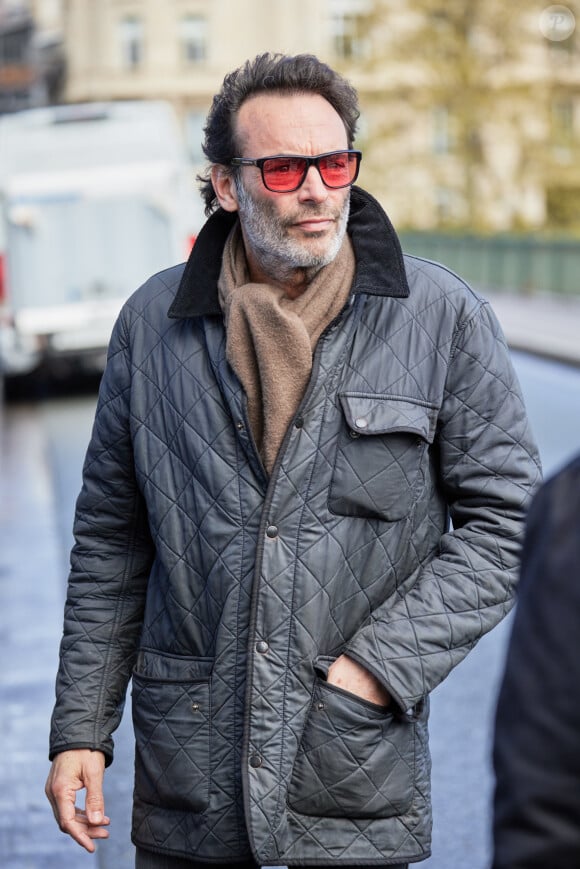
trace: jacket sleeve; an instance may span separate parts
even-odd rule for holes
[[[106,369],[102,380],[92,434],[83,469],[83,483],[76,507],[73,547],[56,688],[56,703],[52,718],[50,745],[50,758],[62,751],[75,748],[89,748],[104,751],[108,763],[112,761],[113,745],[111,735],[120,722],[141,628],[146,586],[153,556],[153,547],[148,528],[145,506],[135,480],[130,428],[131,360],[123,313],[113,330]]]
[[[531,493],[540,478],[539,458],[530,430],[518,382],[498,320],[487,304],[482,302],[470,318],[458,327],[453,341],[435,441],[438,487],[447,504],[453,529],[442,536],[437,554],[427,565],[419,566],[411,582],[376,610],[371,619],[351,640],[344,651],[372,672],[384,685],[403,710],[410,708],[435,688],[487,632],[503,618],[512,606],[525,514]]]
[[[494,869],[543,869],[548,866],[580,866],[580,702],[578,695],[580,668],[577,639],[580,629],[580,462],[579,458],[549,482],[539,493],[531,509],[523,556],[517,606],[497,708],[494,759],[496,782],[494,805]]]

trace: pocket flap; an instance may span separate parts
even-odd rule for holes
[[[389,395],[369,395],[349,393],[341,393],[340,400],[347,422],[351,429],[361,435],[370,435],[405,432],[419,435],[429,443],[433,443],[437,419],[437,410],[434,406],[420,402],[408,397],[400,397]]]
[[[168,682],[190,682],[207,681],[211,675],[214,660],[207,658],[197,658],[164,654],[150,649],[140,649],[134,669],[134,675],[144,679]]]

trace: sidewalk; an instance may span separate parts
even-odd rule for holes
[[[482,295],[489,300],[500,321],[510,347],[568,364],[580,365],[580,296],[573,297],[541,295],[520,295],[482,291]]]

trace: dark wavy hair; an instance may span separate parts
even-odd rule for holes
[[[314,56],[307,54],[292,56],[282,54],[264,53],[248,61],[225,77],[220,91],[214,96],[204,129],[205,137],[202,150],[210,163],[228,166],[232,157],[236,156],[239,148],[235,138],[235,117],[244,101],[257,94],[277,92],[284,94],[312,93],[320,95],[329,102],[340,116],[346,129],[349,149],[353,146],[359,114],[358,95],[353,86],[337,72]],[[210,176],[211,167],[198,177],[202,196],[205,202],[205,212],[208,216],[217,206],[217,200]]]

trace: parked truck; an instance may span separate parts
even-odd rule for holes
[[[177,120],[167,102],[138,101],[66,105],[25,111],[0,117],[0,371],[6,378],[40,369],[102,369],[114,319],[126,298],[149,275],[186,258],[202,216]]]

